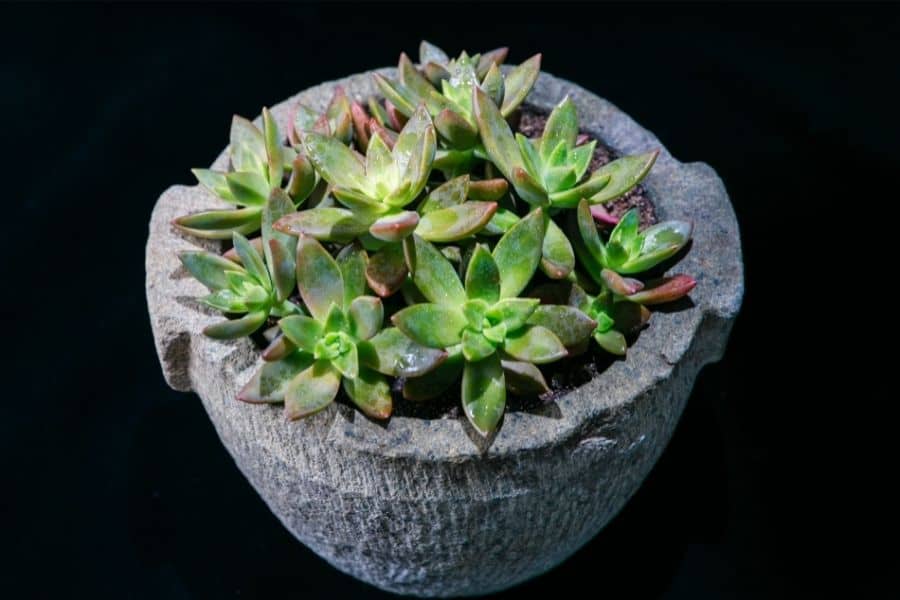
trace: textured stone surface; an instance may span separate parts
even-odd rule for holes
[[[396,417],[383,426],[337,404],[306,421],[286,422],[280,406],[243,405],[234,398],[259,363],[258,353],[247,340],[224,343],[203,338],[201,328],[219,318],[192,301],[205,291],[178,263],[176,252],[197,247],[198,241],[181,236],[170,225],[171,218],[187,212],[219,206],[220,202],[200,187],[173,186],[161,196],[153,212],[146,255],[147,293],[154,337],[167,382],[175,389],[197,392],[225,447],[274,513],[296,537],[337,568],[381,588],[402,593],[439,596],[478,594],[502,589],[553,568],[599,532],[632,496],[668,442],[701,366],[720,358],[743,294],[743,274],[737,223],[721,181],[708,165],[679,163],[664,149],[646,182],[662,218],[692,219],[695,225],[693,248],[677,268],[698,278],[691,309],[656,315],[628,354],[586,385],[558,399],[554,408],[543,413],[509,412],[494,443],[483,454],[457,419],[428,420]],[[662,147],[658,140],[613,105],[569,82],[542,74],[528,102],[548,109],[570,93],[584,125],[620,153],[635,153]],[[361,99],[375,91],[368,73],[310,88],[273,109],[282,127],[297,100],[323,109],[336,82]],[[213,165],[223,169],[228,162],[224,153]]]

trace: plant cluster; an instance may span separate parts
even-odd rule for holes
[[[289,419],[313,414],[330,404],[341,390],[369,417],[384,419],[392,414],[392,378],[398,378],[404,398],[424,402],[460,384],[462,407],[471,425],[484,436],[495,430],[504,413],[508,393],[538,395],[551,391],[539,367],[588,350],[592,339],[604,351],[623,356],[629,334],[647,324],[650,306],[684,297],[696,283],[687,275],[643,280],[636,278],[676,254],[691,238],[691,224],[672,220],[641,229],[636,209],[614,219],[603,206],[628,192],[648,174],[658,153],[624,156],[588,173],[597,142],[580,133],[575,102],[566,97],[553,110],[539,139],[514,134],[510,122],[539,76],[540,54],[511,69],[500,69],[508,49],[454,57],[423,41],[417,65],[402,53],[395,79],[373,75],[384,99],[351,100],[340,86],[323,112],[299,105],[284,135],[267,109],[262,110],[262,129],[237,115],[232,121],[229,172],[194,169],[198,182],[235,208],[197,213],[175,219],[174,226],[196,237],[232,240],[232,248],[222,255],[204,251],[182,253],[181,260],[188,271],[211,291],[200,302],[229,316],[203,332],[216,339],[232,339],[263,331],[269,342],[260,368],[239,394],[240,401],[283,404]],[[547,284],[564,292],[546,295]]]

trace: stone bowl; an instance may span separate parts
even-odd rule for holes
[[[653,135],[612,104],[570,82],[542,73],[527,102],[548,111],[568,93],[576,104],[582,126],[622,155],[660,148],[661,153],[645,184],[660,216],[694,221],[693,247],[676,268],[698,279],[688,309],[656,313],[624,360],[616,361],[588,383],[557,399],[551,412],[507,412],[499,433],[487,449],[472,442],[462,420],[394,417],[383,425],[337,403],[311,418],[289,423],[280,407],[237,402],[236,395],[260,363],[259,352],[247,338],[227,343],[203,337],[201,330],[221,317],[193,302],[206,291],[181,266],[176,253],[201,247],[218,250],[218,245],[181,235],[169,224],[178,214],[225,205],[201,187],[172,186],[162,194],[153,210],[146,252],[146,291],[155,343],[167,383],[176,390],[196,392],[237,465],[281,522],[302,542],[339,570],[388,591],[424,596],[476,595],[501,590],[552,569],[596,535],[623,507],[647,475],[669,441],[701,367],[721,357],[743,295],[743,270],[738,225],[722,182],[707,164],[677,162]],[[322,110],[338,83],[359,100],[377,92],[369,72],[309,88],[272,109],[283,131],[297,101]],[[224,170],[229,159],[224,151],[212,166]]]

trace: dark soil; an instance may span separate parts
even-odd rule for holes
[[[607,204],[606,208],[613,216],[620,217],[629,209],[634,208],[639,209],[641,227],[643,228],[658,222],[654,206],[648,195],[646,190],[642,185],[638,185],[631,191]],[[528,105],[524,105],[519,116],[517,131],[530,138],[539,137],[543,132],[549,113]],[[589,173],[619,157],[618,153],[604,144],[599,138],[589,131],[581,130],[589,139],[598,139],[591,162],[588,169]]]

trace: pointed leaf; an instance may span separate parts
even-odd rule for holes
[[[370,369],[360,368],[358,377],[354,379],[343,378],[343,387],[347,394],[360,410],[369,417],[380,419],[387,419],[392,414],[392,399],[390,387],[384,376]]]
[[[319,118],[318,112],[302,104],[297,104],[292,121],[292,143],[299,144],[302,137],[305,132],[313,129],[316,122]]]
[[[419,222],[415,230],[418,235],[428,241],[444,243],[456,241],[468,237],[481,230],[490,220],[497,208],[497,204],[493,202],[476,202],[472,201],[447,208],[432,211],[424,215]]]
[[[279,361],[294,353],[298,347],[283,334],[278,326],[271,328],[280,333],[269,343],[260,356],[265,361],[270,362]]]
[[[540,142],[540,153],[545,163],[558,145],[562,144],[564,149],[571,149],[575,147],[575,143],[578,132],[578,119],[575,104],[568,95],[560,103],[555,106],[547,120]]]
[[[300,373],[310,367],[313,361],[309,354],[298,352],[294,352],[277,361],[265,363],[256,372],[238,394],[237,399],[244,402],[253,403],[275,403],[284,401],[285,391],[292,380]]]
[[[239,233],[235,232],[232,238],[234,248],[238,255],[244,268],[250,276],[265,287],[271,289],[271,281],[262,256],[257,252],[247,238]]]
[[[516,190],[521,198],[530,204],[537,206],[545,205],[548,201],[548,196],[547,192],[538,181],[533,178],[523,167],[513,167],[511,181]]]
[[[571,151],[569,162],[574,167],[576,174],[576,178],[579,182],[586,172],[590,165],[597,142],[596,139],[586,144],[580,145]]]
[[[582,199],[578,205],[577,214],[577,225],[586,253],[581,259],[595,279],[599,281],[600,271],[607,262],[606,248],[600,237],[593,219],[587,200]]]
[[[386,190],[394,186],[399,175],[394,165],[390,149],[385,142],[382,136],[375,132],[373,135],[366,152],[366,176],[368,181],[378,183],[385,188],[385,191],[378,190],[379,195],[386,195]]]
[[[491,65],[485,74],[481,86],[482,88],[495,104],[499,105],[502,103],[505,93],[505,83],[501,71],[497,65]]]
[[[418,213],[414,211],[402,211],[379,218],[370,226],[369,231],[373,236],[384,241],[391,242],[398,242],[410,235],[416,229],[420,222]]]
[[[555,207],[564,208],[571,208],[576,206],[583,199],[588,198],[593,203],[597,193],[607,187],[610,181],[609,174],[601,173],[599,170],[594,172],[588,180],[578,186],[562,191],[556,192],[549,194],[550,204]]]
[[[225,175],[226,183],[233,197],[238,204],[246,206],[260,206],[264,204],[269,195],[270,187],[267,181],[263,176],[256,173],[248,172],[233,172]]]
[[[191,171],[202,186],[220,198],[233,204],[238,204],[230,190],[227,183],[226,174],[207,169],[192,169]]]
[[[494,430],[502,417],[505,410],[506,396],[506,388],[505,379],[499,356],[495,354],[477,362],[466,362],[463,372],[462,387],[462,398],[463,408],[467,418],[477,431],[482,435],[487,435]]]
[[[264,139],[267,159],[269,184],[274,187],[281,185],[284,172],[283,165],[283,156],[281,148],[281,137],[275,120],[272,116],[268,108],[264,107],[262,111]]]
[[[625,213],[611,233],[609,239],[609,245],[617,244],[627,252],[633,249],[638,252],[640,247],[636,248],[633,247],[638,238],[639,220],[639,215],[637,209],[632,208]]]
[[[336,139],[328,136],[313,132],[307,132],[303,138],[303,144],[307,155],[323,178],[334,186],[354,189],[362,185],[365,175],[365,164],[359,155]]]
[[[287,187],[287,191],[292,200],[296,205],[306,200],[311,195],[317,184],[317,176],[314,167],[304,153],[298,153],[293,160],[291,174]]]
[[[345,379],[356,379],[359,374],[359,362],[357,349],[355,344],[351,344],[347,351],[331,359],[332,366],[338,370]]]
[[[436,147],[436,137],[433,123],[424,105],[420,105],[400,133],[392,150],[394,163],[402,179],[411,183],[410,200],[420,192],[426,181],[435,155]]]
[[[503,347],[505,352],[516,359],[537,364],[544,364],[558,360],[568,355],[568,351],[560,340],[550,329],[537,325],[529,325],[517,332],[508,335]]]
[[[402,113],[407,116],[412,115],[415,110],[417,99],[414,93],[401,83],[389,80],[379,73],[374,73],[373,77],[379,89],[387,100],[388,100]]]
[[[541,372],[534,364],[527,362],[508,360],[502,360],[501,363],[504,372],[507,389],[517,395],[528,396],[537,396],[551,391]]]
[[[201,283],[213,291],[229,288],[229,284],[226,275],[227,271],[244,271],[241,267],[222,257],[206,251],[187,251],[179,254],[179,258],[187,270]]]
[[[506,178],[512,180],[513,167],[523,167],[519,149],[512,132],[500,111],[491,99],[479,87],[473,86],[473,108],[482,142],[487,153],[492,161]]]
[[[430,243],[415,234],[404,240],[403,251],[414,282],[423,295],[431,302],[453,307],[459,307],[465,302],[466,298],[465,292],[453,265]]]
[[[528,319],[529,324],[543,326],[554,333],[564,346],[570,348],[588,339],[596,326],[596,322],[589,317],[580,310],[572,306],[554,305],[539,305]]]
[[[353,212],[343,208],[329,207],[319,207],[298,212],[293,212],[280,218],[273,224],[273,228],[278,231],[295,236],[306,235],[319,240],[346,243],[354,239],[368,230],[367,225],[356,218]]]
[[[229,151],[231,163],[235,171],[244,171],[262,174],[261,169],[266,161],[266,153],[264,137],[257,127],[250,121],[235,114],[231,126]]]
[[[386,245],[376,253],[371,256],[366,267],[366,279],[368,284],[377,295],[384,297],[394,294],[403,284],[408,272],[402,246],[396,242]]]
[[[276,293],[277,301],[282,302],[290,296],[295,286],[295,267],[296,239],[292,236],[273,229],[274,223],[283,216],[294,213],[294,206],[291,200],[284,191],[279,188],[274,188],[262,211],[261,235],[266,262]]]
[[[506,75],[504,100],[500,111],[504,118],[508,117],[525,99],[536,81],[540,70],[541,54],[537,54],[514,68]]]
[[[636,293],[643,289],[644,284],[638,280],[623,277],[610,269],[604,269],[601,273],[602,281],[610,291],[617,295],[628,296]]]
[[[511,210],[499,207],[482,232],[482,234],[489,235],[500,235],[505,233],[521,219]]]
[[[435,91],[432,85],[416,68],[406,53],[401,53],[398,64],[398,73],[400,78],[400,82],[422,100]]]
[[[311,237],[301,235],[298,240],[297,249],[296,269],[297,281],[300,293],[305,305],[316,320],[324,321],[332,304],[343,306],[344,288],[341,272],[336,262],[320,243]]]
[[[608,185],[598,192],[589,197],[591,204],[604,203],[619,197],[630,190],[644,179],[659,155],[659,149],[651,152],[643,154],[623,157],[613,161],[599,168],[593,173],[592,177],[603,175],[611,177]]]
[[[508,47],[501,47],[483,53],[479,58],[476,69],[477,78],[481,79],[484,78],[491,66],[495,64],[499,66],[503,64],[508,54]]]
[[[356,143],[356,147],[361,151],[365,151],[369,143],[368,121],[370,117],[359,102],[353,101],[350,106],[351,116],[353,124]]]
[[[348,307],[355,298],[365,295],[366,291],[366,283],[365,272],[368,258],[365,251],[359,243],[354,243],[344,247],[338,254],[336,260],[341,272],[344,285],[344,298],[342,307]]]
[[[494,258],[484,245],[478,244],[469,261],[466,272],[465,289],[468,299],[480,299],[490,304],[496,303],[500,296],[500,273]]]
[[[464,149],[472,147],[478,139],[478,130],[471,125],[466,119],[456,112],[448,108],[444,108],[437,115],[434,120],[434,125],[441,136],[451,147],[455,148]]]
[[[645,305],[654,305],[674,301],[688,294],[696,285],[696,279],[687,275],[677,275],[650,282],[643,290],[637,293],[627,296],[629,301]]]
[[[339,389],[341,378],[340,373],[327,361],[316,361],[312,365],[295,376],[284,390],[285,413],[287,417],[292,420],[313,414],[328,406],[334,399]]]
[[[623,334],[613,328],[605,332],[596,331],[593,335],[599,346],[608,352],[615,355],[621,356],[626,354],[627,346],[626,340]]]
[[[424,40],[420,42],[419,51],[419,62],[424,65],[429,62],[434,62],[440,64],[446,64],[449,60],[447,54],[439,47]]]
[[[358,344],[359,358],[361,363],[386,375],[401,377],[415,377],[423,374],[435,368],[446,359],[447,353],[439,349],[429,348],[415,342],[395,327],[390,327],[382,330],[369,339]]]
[[[575,267],[575,257],[573,247],[565,234],[556,224],[553,220],[548,218],[546,231],[542,244],[542,250],[541,267],[544,273],[553,279],[561,279],[567,277]]]
[[[647,228],[641,235],[643,241],[639,255],[631,258],[619,269],[623,272],[636,273],[649,269],[676,254],[690,239],[692,228],[691,223],[680,221],[667,221]]]
[[[509,229],[498,242],[493,251],[493,256],[500,272],[501,280],[501,298],[518,296],[530,281],[541,259],[543,241],[545,230],[545,219],[541,209],[536,209]]]
[[[250,310],[244,298],[240,295],[229,289],[221,289],[213,293],[200,299],[200,302],[217,310],[227,313],[245,313]]]
[[[204,328],[203,333],[209,337],[216,339],[234,339],[247,336],[255,331],[264,324],[268,316],[267,311],[257,311],[248,314],[241,318],[232,320],[228,320],[213,324]]]

